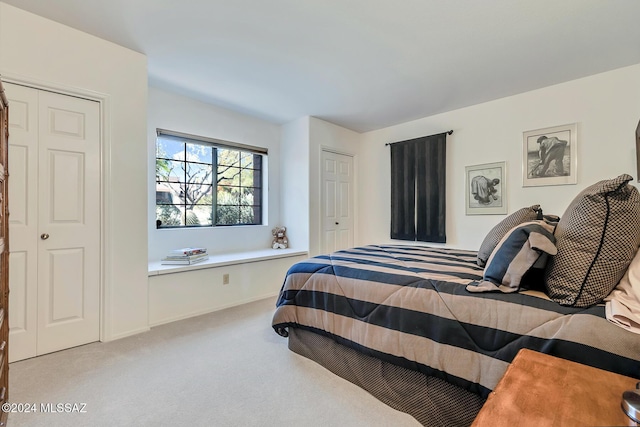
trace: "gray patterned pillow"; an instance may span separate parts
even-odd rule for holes
[[[570,204],[556,227],[555,235],[557,242],[558,254],[550,259],[545,270],[545,279],[547,291],[551,299],[563,305],[578,307],[586,307],[599,303],[613,290],[624,274],[640,245],[640,194],[636,188],[627,183],[634,179],[626,173],[614,179],[601,181],[587,188],[577,195]]]
[[[504,236],[512,229],[520,224],[538,219],[540,209],[540,205],[533,205],[533,206],[523,208],[513,213],[504,219],[491,229],[484,239],[477,254],[477,263],[480,267],[484,267],[491,254],[502,238]]]

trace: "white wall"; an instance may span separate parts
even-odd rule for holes
[[[309,222],[309,206],[310,202],[309,189],[310,185],[309,166],[309,127],[310,117],[306,116],[282,126],[281,152],[280,165],[281,172],[280,179],[281,198],[280,202],[281,212],[281,225],[286,226],[290,247],[301,250],[309,250]]]
[[[297,256],[190,271],[176,274],[164,274],[149,277],[149,324],[152,326],[186,318],[269,297],[275,297],[281,288],[286,272],[292,264],[307,257],[305,255]],[[229,274],[229,284],[223,285],[223,274]]]
[[[147,140],[148,156],[148,194],[155,195],[155,165],[156,129],[159,128],[268,148],[265,184],[268,188],[265,204],[268,222],[257,226],[207,227],[192,229],[155,229],[155,198],[150,196],[148,206],[149,261],[158,261],[172,248],[190,246],[205,246],[211,255],[264,250],[269,251],[272,239],[271,230],[276,225],[290,223],[281,219],[281,206],[282,176],[291,177],[283,191],[293,192],[298,185],[302,194],[307,195],[308,182],[296,175],[299,166],[308,163],[304,144],[298,145],[290,133],[282,132],[280,126],[153,87],[149,89]],[[290,257],[222,266],[172,274],[153,275],[149,277],[149,325],[153,326],[268,297],[277,295],[287,270],[295,262],[306,256],[300,255]],[[293,248],[307,249],[305,240],[297,236],[309,225],[306,220],[289,228],[288,234]],[[281,139],[292,141],[292,146],[281,157]],[[231,283],[222,285],[222,276],[229,273]],[[283,157],[293,161],[282,168]],[[302,204],[301,199],[291,197],[292,202]]]
[[[293,248],[309,251],[310,257],[321,253],[321,175],[320,166],[322,149],[326,149],[353,156],[356,173],[358,166],[358,153],[360,145],[361,134],[308,115],[282,126],[281,157],[282,223],[288,227],[287,233]],[[357,224],[357,199],[355,199],[354,216]],[[356,181],[354,198],[357,197],[358,186]],[[358,231],[354,229],[354,234],[356,241]]]
[[[317,255],[322,251],[321,241],[322,237],[321,196],[321,154],[323,149],[332,150],[342,154],[352,155],[354,159],[354,171],[357,175],[359,164],[359,153],[361,134],[355,132],[311,116],[309,123],[309,174],[310,178],[309,197],[309,227],[310,231],[309,246],[309,251],[312,256]],[[358,215],[357,200],[359,187],[357,180],[354,184],[354,227],[358,222]],[[354,231],[354,242],[358,242],[358,232],[357,227]]]
[[[266,165],[266,180],[268,199],[264,201],[268,222],[263,225],[253,226],[209,227],[194,229],[155,229],[155,198],[149,197],[148,205],[149,260],[158,260],[165,256],[168,250],[177,247],[198,246],[207,247],[210,254],[249,251],[269,248],[272,240],[271,229],[280,221],[280,126],[182,96],[151,87],[149,91],[147,140],[148,144],[148,194],[155,195],[155,163],[156,129],[159,128],[267,148],[269,153]]]
[[[103,111],[103,122],[106,126],[103,155],[103,186],[105,194],[103,214],[104,231],[103,240],[105,247],[103,273],[103,310],[102,338],[108,340],[148,330],[147,281],[147,154],[146,143],[147,80],[146,59],[143,55],[0,2],[0,73],[4,79],[35,83],[55,88],[93,92],[107,100],[108,111]]]
[[[359,183],[368,189],[359,193],[360,215],[359,220],[360,244],[389,242],[390,204],[389,148],[383,144],[443,132],[453,128],[454,133],[447,139],[447,246],[460,248],[477,249],[488,230],[506,216],[502,215],[465,216],[464,183],[465,166],[501,161],[507,161],[507,200],[509,212],[534,204],[541,204],[545,212],[562,215],[567,205],[580,190],[600,180],[628,173],[637,180],[635,156],[635,130],[640,118],[640,64],[509,97],[363,134],[360,158]],[[522,131],[578,122],[578,185],[571,185],[522,188]]]

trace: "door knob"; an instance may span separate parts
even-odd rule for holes
[[[45,233],[42,233],[44,234],[40,234],[42,235],[40,236],[42,240],[46,240],[50,237],[49,234]]]

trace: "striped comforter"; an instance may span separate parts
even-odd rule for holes
[[[629,332],[605,320],[604,306],[595,306],[585,309],[564,307],[533,291],[509,294],[497,293],[468,293],[464,286],[470,282],[482,279],[482,269],[476,265],[476,252],[443,248],[391,245],[374,245],[350,249],[312,258],[295,264],[287,273],[278,301],[272,324],[277,333],[287,337],[287,327],[302,328],[329,336],[338,342],[367,354],[401,366],[441,378],[487,398],[520,348],[527,348],[636,378],[640,378],[640,336]]]

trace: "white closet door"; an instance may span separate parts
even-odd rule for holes
[[[10,333],[9,362],[35,356],[37,343],[37,284],[38,273],[37,269],[38,237],[38,196],[37,192],[38,170],[38,90],[5,83],[5,90],[10,107],[9,126],[8,168],[9,172],[9,244],[10,251],[9,262],[9,319]]]
[[[29,121],[29,128],[36,128],[37,137],[35,161],[29,156],[29,164],[21,168],[29,171],[25,179],[13,177],[13,158],[9,162],[11,176],[9,198],[11,233],[18,224],[12,204],[26,206],[24,216],[29,219],[29,242],[32,242],[25,256],[29,271],[33,268],[37,273],[34,289],[33,279],[25,285],[26,303],[13,298],[14,281],[21,282],[19,275],[23,270],[16,268],[16,277],[10,272],[10,323],[11,331],[10,360],[19,360],[99,340],[100,262],[100,139],[99,103],[87,100],[13,85],[6,89],[9,98],[17,98],[15,103],[20,103],[19,94],[28,90],[36,93],[37,106],[29,110],[35,115]],[[22,332],[14,327],[13,315],[16,311],[28,320],[25,336],[32,338],[35,334],[35,354],[27,354],[34,346],[32,342],[21,349],[14,337]],[[14,129],[10,127],[10,152],[17,151],[13,139]],[[16,256],[10,268],[17,264],[20,258]],[[10,246],[12,259],[15,247]],[[31,94],[29,103],[35,102]],[[15,238],[10,234],[12,246]],[[37,320],[33,326],[34,315]]]
[[[40,91],[39,96],[39,205],[38,298],[38,355],[94,341],[99,340],[100,222],[100,159],[99,104],[92,101]]]
[[[354,164],[352,156],[345,155],[323,150],[321,157],[322,179],[321,204],[322,208],[322,252],[327,253],[352,247],[354,243],[354,217],[353,213],[354,197],[353,191],[354,185]]]

